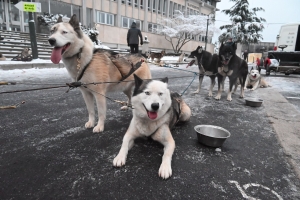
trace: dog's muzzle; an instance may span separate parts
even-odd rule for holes
[[[52,38],[48,39],[49,44],[52,46],[54,46],[56,43],[56,39],[55,38]]]

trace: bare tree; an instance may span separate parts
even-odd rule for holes
[[[199,35],[205,35],[207,31],[207,36],[212,36],[214,32],[218,30],[214,26],[214,18],[212,17],[200,15],[193,15],[185,16],[180,10],[176,10],[173,18],[160,18],[158,23],[161,27],[156,31],[159,33],[164,34],[166,40],[171,43],[173,49],[175,53],[179,53],[181,49],[185,44],[194,39]],[[208,31],[206,30],[208,26]]]

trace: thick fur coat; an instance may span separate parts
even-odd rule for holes
[[[85,124],[85,128],[93,128],[93,132],[102,132],[104,129],[104,122],[106,118],[106,100],[105,96],[108,92],[117,91],[122,91],[128,96],[128,104],[131,104],[132,89],[134,85],[134,78],[132,73],[124,79],[124,72],[131,70],[132,66],[140,65],[138,66],[140,67],[133,72],[143,79],[147,79],[151,78],[150,70],[146,62],[141,62],[144,58],[138,54],[130,54],[122,58],[123,57],[107,50],[100,50],[94,51],[94,45],[90,38],[81,31],[77,17],[73,15],[69,22],[59,22],[52,27],[49,42],[53,47],[51,58],[53,63],[57,64],[62,60],[67,70],[73,81],[79,81],[82,83],[94,83],[105,82],[102,84],[91,84],[79,87],[84,99],[88,112],[88,120]],[[96,102],[98,114],[98,122],[95,127],[96,118],[95,114],[94,101]],[[120,82],[123,78],[125,82]]]
[[[170,130],[177,122],[184,122],[189,120],[191,115],[191,110],[178,93],[171,93],[167,87],[167,78],[160,80],[162,81],[152,80],[144,81],[135,75],[135,87],[132,99],[133,111],[133,116],[128,129],[124,136],[122,145],[118,155],[114,158],[113,163],[114,166],[119,167],[125,165],[128,153],[128,152],[132,147],[136,138],[145,136],[150,137],[164,145],[164,153],[158,174],[164,179],[168,178],[172,175],[171,160],[175,147],[175,143]]]

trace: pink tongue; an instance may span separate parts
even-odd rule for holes
[[[148,111],[148,117],[151,119],[156,119],[157,117],[157,112],[152,112]]]
[[[193,60],[185,67],[187,68],[192,65],[194,64],[195,60]]]
[[[60,62],[61,58],[61,54],[63,47],[55,47],[52,52],[51,56],[51,60],[54,64],[58,64]]]

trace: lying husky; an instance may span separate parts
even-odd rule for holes
[[[69,22],[60,22],[54,25],[51,29],[51,35],[49,39],[49,42],[54,48],[52,52],[51,59],[53,63],[58,64],[61,58],[73,81],[79,81],[82,83],[113,82],[115,83],[106,83],[94,85],[92,84],[80,88],[82,94],[88,110],[89,118],[85,125],[86,128],[90,128],[94,127],[93,132],[102,132],[104,129],[104,123],[106,116],[106,99],[104,96],[107,92],[116,91],[123,91],[128,97],[128,103],[131,104],[131,94],[134,83],[133,73],[138,74],[142,79],[147,79],[151,78],[150,70],[147,64],[143,61],[142,55],[132,54],[123,57],[113,52],[105,50],[94,50],[94,45],[90,38],[81,31],[76,15],[73,15]],[[95,120],[94,99],[96,101],[98,112],[98,123],[94,128]],[[117,83],[121,80],[128,81]]]
[[[160,63],[161,59],[165,54],[165,52],[163,49],[160,53],[156,52],[151,52],[149,56],[150,59],[151,57],[151,61],[152,63],[155,58],[157,59],[157,63]]]
[[[219,50],[218,71],[217,78],[218,76],[218,92],[215,98],[216,100],[220,100],[222,91],[222,86],[226,77],[228,76],[229,80],[229,90],[227,95],[227,99],[228,101],[232,101],[232,96],[231,98],[232,90],[233,86],[237,83],[237,79],[239,79],[241,86],[241,90],[240,97],[243,98],[244,96],[244,88],[246,79],[248,72],[248,66],[245,60],[244,60],[240,58],[236,55],[236,46],[235,42],[231,44],[229,43],[224,45],[222,42],[220,49]]]
[[[199,73],[199,82],[198,89],[193,93],[199,93],[201,88],[204,76],[205,75],[209,76],[211,80],[211,84],[209,89],[209,93],[208,96],[212,96],[212,91],[215,84],[215,78],[217,74],[218,70],[217,64],[218,60],[218,55],[216,54],[212,55],[210,52],[203,50],[201,46],[198,46],[196,50],[192,52],[188,58],[192,58],[193,60],[189,63],[187,67],[193,65],[193,64],[195,61],[197,65],[198,63]]]
[[[167,87],[167,78],[162,79],[161,81],[155,80],[148,80],[144,81],[135,75],[135,87],[132,99],[133,111],[133,117],[129,127],[123,139],[122,145],[118,155],[114,158],[113,163],[114,166],[119,167],[125,165],[128,151],[133,147],[135,138],[145,136],[150,137],[164,145],[164,153],[159,171],[159,176],[165,179],[169,178],[172,174],[171,163],[172,155],[175,148],[175,143],[170,131],[170,130],[178,121],[188,121],[191,115],[191,110],[183,100],[179,94],[175,93],[171,93]]]
[[[244,89],[246,90],[247,88],[251,88],[252,91],[258,88],[259,87],[266,87],[270,86],[268,84],[262,76],[260,75],[259,70],[253,69],[253,67],[252,67],[249,74],[247,76]]]

